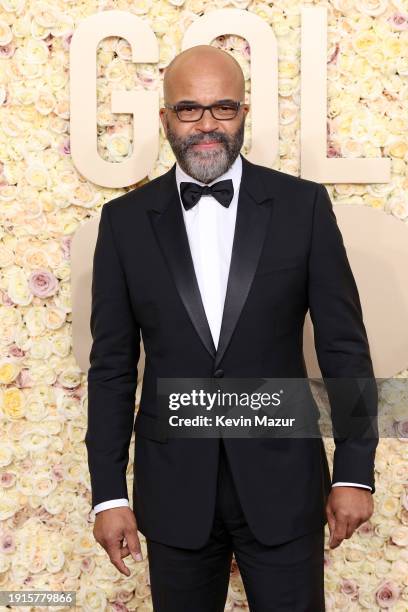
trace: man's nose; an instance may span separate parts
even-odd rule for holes
[[[205,109],[202,118],[196,122],[196,127],[203,131],[211,131],[219,127],[219,122],[215,119],[213,117],[209,109]]]

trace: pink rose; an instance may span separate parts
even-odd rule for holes
[[[374,528],[371,522],[368,520],[361,524],[356,531],[357,532],[361,535],[366,536],[372,536],[374,532]]]
[[[380,608],[391,608],[395,604],[399,597],[400,591],[399,587],[391,581],[386,581],[381,584],[376,593],[376,601]]]
[[[72,236],[66,236],[62,238],[61,243],[61,247],[64,259],[69,259],[70,257],[70,253],[72,238]]]
[[[32,378],[31,378],[29,369],[25,368],[23,368],[20,372],[16,379],[16,386],[21,389],[25,388],[29,388],[33,386],[32,383]]]
[[[64,471],[61,464],[57,464],[52,467],[52,474],[56,481],[60,482],[64,480]]]
[[[11,42],[5,45],[1,45],[0,48],[0,57],[3,59],[7,59],[11,58],[14,54],[16,48],[16,44],[12,40]]]
[[[41,298],[45,298],[53,295],[57,292],[58,288],[58,282],[55,276],[49,271],[45,269],[37,269],[30,274],[29,281],[29,287],[33,295]]]
[[[0,539],[0,550],[3,554],[7,553],[9,554],[15,551],[15,541],[13,535],[10,533],[4,533]]]
[[[330,158],[334,158],[341,157],[341,153],[337,147],[330,143],[329,142],[327,149],[327,157]]]
[[[69,50],[72,37],[73,34],[71,33],[62,37],[62,46],[65,51],[67,51]]]
[[[94,560],[91,558],[85,557],[81,562],[81,566],[82,570],[88,572],[92,569],[94,568]]]
[[[12,306],[15,304],[14,303],[9,296],[6,291],[1,289],[0,292],[0,301],[3,305],[8,306]]]
[[[339,43],[336,43],[335,48],[328,62],[328,64],[334,63],[339,53],[340,47]]]
[[[61,142],[58,148],[58,152],[62,155],[70,155],[71,151],[70,150],[70,138],[68,137]]]
[[[408,28],[408,15],[397,12],[393,15],[391,16],[389,20],[394,30],[400,31],[407,30]]]
[[[112,610],[115,612],[129,612],[129,608],[122,602],[114,601],[111,605]]]
[[[400,438],[406,438],[407,443],[408,441],[408,419],[404,419],[404,420],[394,423],[394,429],[397,437]]]
[[[14,358],[24,357],[25,353],[22,349],[15,344],[12,344],[9,349],[9,356],[16,357]]]
[[[0,486],[3,488],[8,488],[15,485],[16,475],[11,472],[2,472],[0,476]]]
[[[358,598],[358,591],[359,587],[356,581],[355,581],[351,579],[343,579],[341,582],[340,588],[341,592],[349,596],[350,596],[351,600],[357,600]]]

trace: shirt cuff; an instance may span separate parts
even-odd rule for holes
[[[337,482],[332,484],[332,487],[339,486],[354,486],[362,488],[366,488],[372,491],[372,487],[371,487],[367,485],[357,483],[341,482]]]
[[[129,502],[128,499],[124,498],[120,498],[118,499],[108,500],[95,505],[94,510],[95,514],[101,511],[117,507],[122,507],[129,506]]]

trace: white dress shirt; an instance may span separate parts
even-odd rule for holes
[[[210,185],[221,180],[232,179],[234,190],[233,198],[228,208],[223,207],[212,195],[203,195],[196,205],[189,210],[185,210],[180,197],[180,181],[194,182],[202,185],[206,184],[189,177],[176,162],[175,175],[179,197],[195,271],[204,307],[215,346],[217,347],[219,338],[230,264],[235,227],[239,190],[242,172],[242,160],[239,154],[230,168],[223,174],[209,184]],[[110,508],[129,505],[128,499],[122,498],[103,502],[94,506],[95,513]],[[371,489],[368,485],[344,482],[336,482],[331,486],[354,486]]]

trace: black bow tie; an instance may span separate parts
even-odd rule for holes
[[[210,186],[206,185],[202,186],[193,182],[180,182],[180,192],[183,205],[186,211],[193,207],[203,195],[212,195],[223,207],[229,207],[231,201],[234,193],[233,183],[231,179],[222,180]]]

